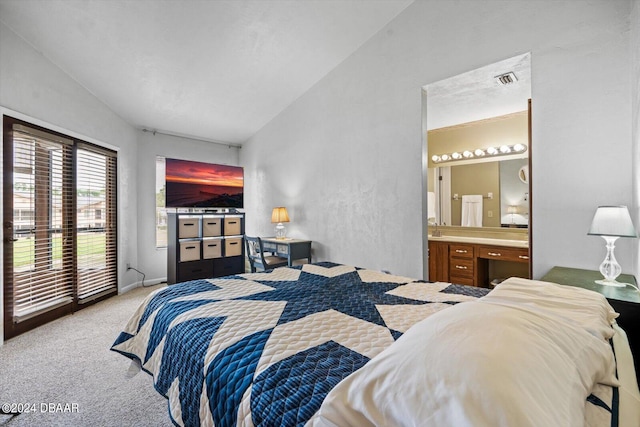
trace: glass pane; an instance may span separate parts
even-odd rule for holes
[[[165,157],[157,157],[156,160],[156,247],[167,247],[167,213],[165,207]]]
[[[103,291],[116,287],[115,264],[115,229],[110,228],[108,222],[110,217],[115,218],[115,198],[109,196],[115,193],[115,188],[109,189],[110,184],[115,187],[115,181],[111,175],[115,175],[115,163],[113,159],[102,154],[78,148],[77,152],[76,205],[77,239],[78,297],[82,299]]]
[[[30,314],[70,299],[73,290],[72,277],[62,267],[63,253],[62,243],[63,227],[62,214],[64,203],[70,201],[70,194],[63,191],[65,169],[70,161],[70,151],[64,145],[14,130],[13,139],[13,290],[14,297],[13,318],[18,320]],[[72,247],[68,246],[66,255],[70,256]]]

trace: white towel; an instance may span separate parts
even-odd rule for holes
[[[482,195],[462,195],[462,212],[461,225],[468,227],[482,227],[483,199]]]
[[[427,218],[429,219],[433,217],[435,221],[436,215],[436,208],[435,204],[436,200],[434,192],[428,192],[428,199],[427,204],[428,211]]]

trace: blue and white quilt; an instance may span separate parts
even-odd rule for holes
[[[357,370],[396,340],[415,323],[450,305],[484,296],[489,290],[445,283],[430,283],[370,270],[326,262],[273,270],[269,272],[244,274],[215,279],[197,280],[163,288],[148,296],[114,343],[111,349],[141,363],[143,369],[153,375],[156,390],[168,399],[170,417],[174,424],[188,426],[304,426],[312,420],[328,392],[344,378]]]
[[[130,320],[111,348],[132,359],[153,376],[156,391],[168,398],[169,414],[174,424],[182,426],[307,426],[319,421],[318,411],[330,390],[392,344],[416,323],[443,309],[460,302],[474,300],[488,294],[488,289],[441,283],[432,283],[339,264],[325,262],[269,271],[187,282],[160,289],[149,295]],[[618,426],[618,388],[599,385],[585,401],[585,426]]]

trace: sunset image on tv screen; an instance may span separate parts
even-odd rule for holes
[[[243,208],[243,171],[241,167],[173,159],[167,158],[165,162],[166,186],[166,207],[206,207]]]

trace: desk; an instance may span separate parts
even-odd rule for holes
[[[602,278],[602,274],[598,271],[569,268],[556,266],[544,275],[540,280],[588,289],[600,293],[606,297],[610,304],[620,315],[617,322],[627,334],[629,342],[634,358],[635,369],[640,382],[640,293],[631,287],[614,287],[598,284],[594,281]],[[622,283],[630,283],[637,287],[635,276],[622,274],[616,280]]]
[[[288,266],[292,266],[292,261],[305,258],[311,264],[311,245],[312,241],[308,240],[292,239],[277,239],[274,237],[262,237],[263,249],[266,252],[272,252],[280,257],[287,258],[288,262]]]

